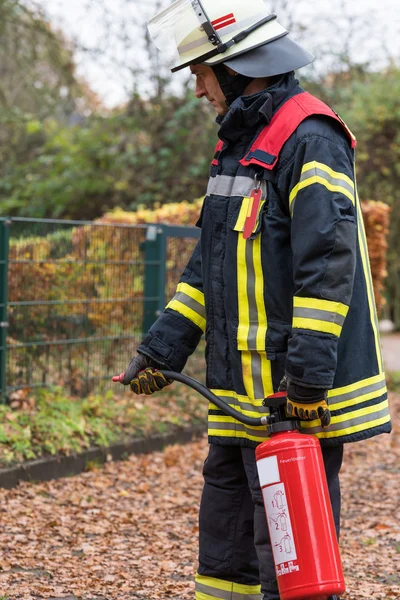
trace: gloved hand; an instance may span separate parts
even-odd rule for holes
[[[162,366],[152,359],[142,354],[138,353],[131,361],[128,366],[126,372],[113,378],[113,382],[119,382],[125,385],[129,385],[133,393],[150,395],[162,389],[166,386],[172,383],[172,380],[167,379],[158,371]]]
[[[285,376],[281,383],[279,390],[287,392],[287,399],[286,410],[289,416],[296,417],[305,421],[309,421],[319,419],[322,427],[328,427],[331,421],[331,416],[327,399],[327,391],[322,389],[305,387],[291,382]]]

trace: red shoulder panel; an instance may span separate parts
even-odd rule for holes
[[[351,132],[337,114],[325,104],[321,101],[307,92],[304,92],[289,99],[277,112],[273,117],[270,122],[256,139],[247,155],[239,162],[246,167],[251,164],[255,164],[261,166],[266,169],[271,170],[276,166],[283,146],[301,123],[308,117],[314,115],[325,115],[330,117],[341,123],[350,139],[352,148],[356,146],[356,140]]]

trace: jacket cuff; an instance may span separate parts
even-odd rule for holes
[[[338,338],[333,335],[328,335],[298,332],[298,331],[290,338],[286,360],[285,371],[288,378],[291,382],[307,387],[313,387],[327,390],[332,389],[334,381],[337,365],[337,356]]]
[[[202,335],[202,330],[182,316],[167,309],[160,316],[151,328],[148,335],[141,343],[137,351],[151,358],[157,362],[176,372],[182,371],[189,357],[195,350],[199,342]]]

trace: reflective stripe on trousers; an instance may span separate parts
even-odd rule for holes
[[[207,577],[197,574],[195,579],[196,587],[196,600],[262,600],[260,586],[251,586],[240,584],[230,582],[210,577]]]

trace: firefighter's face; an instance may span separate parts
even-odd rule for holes
[[[190,67],[192,73],[196,78],[196,87],[195,94],[198,99],[205,97],[214,107],[218,115],[225,115],[228,111],[228,107],[226,103],[225,97],[221,89],[217,79],[211,67],[204,65],[194,65]]]

